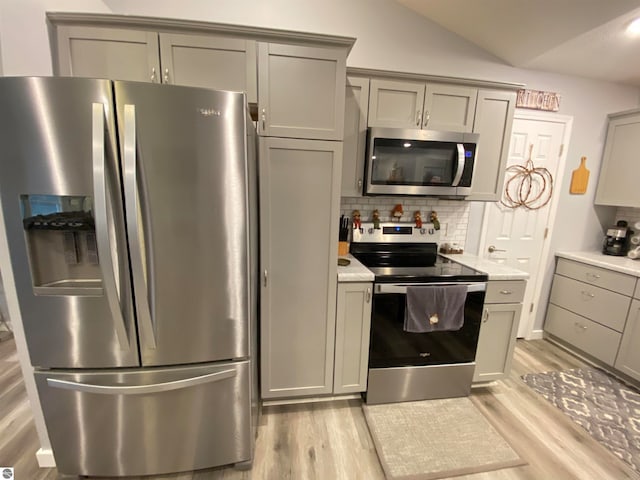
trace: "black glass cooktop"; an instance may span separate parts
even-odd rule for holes
[[[488,280],[488,276],[483,273],[441,257],[438,256],[433,266],[419,266],[413,267],[407,266],[395,267],[391,266],[377,267],[366,267],[375,274],[375,281],[378,283],[399,283],[397,282],[426,283],[461,282],[466,281],[480,282]]]

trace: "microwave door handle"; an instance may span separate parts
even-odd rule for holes
[[[459,143],[457,146],[458,159],[456,172],[452,182],[452,186],[457,187],[461,179],[465,166],[466,159],[465,158],[465,154],[464,145]]]

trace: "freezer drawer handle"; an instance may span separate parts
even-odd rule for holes
[[[130,345],[125,321],[122,311],[116,283],[111,242],[109,231],[107,182],[106,184],[105,140],[104,136],[105,128],[104,120],[105,116],[104,105],[100,103],[93,103],[92,110],[92,145],[93,181],[95,212],[96,238],[100,260],[99,261],[102,277],[103,286],[108,305],[113,318],[116,334],[121,347],[125,350],[130,350]]]
[[[219,381],[237,376],[237,369],[230,369],[222,371],[185,379],[155,384],[130,386],[114,386],[80,383],[71,381],[48,378],[47,383],[50,387],[71,390],[86,393],[117,395],[146,394],[171,391]]]

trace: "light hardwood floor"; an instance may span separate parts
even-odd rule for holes
[[[523,456],[529,465],[487,473],[456,477],[465,480],[566,480],[570,479],[593,480],[640,478],[633,470],[590,437],[584,430],[530,389],[520,379],[521,374],[580,367],[583,362],[544,340],[530,341],[518,340],[510,378],[485,387],[473,389],[471,399],[478,408],[498,425],[502,433]],[[241,472],[228,467],[152,478],[183,480],[199,479],[258,480],[305,479],[318,480],[375,480],[384,478],[362,411],[360,400],[343,400],[324,403],[264,407],[256,445],[255,462],[252,470]],[[58,475],[55,469],[38,469],[35,457],[39,445],[16,358],[14,341],[0,342],[0,466],[16,467],[16,480],[56,479]]]

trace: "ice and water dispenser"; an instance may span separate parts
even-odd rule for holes
[[[102,286],[93,213],[92,196],[22,195],[21,200],[24,230],[28,253],[34,292],[37,295],[102,295]]]

